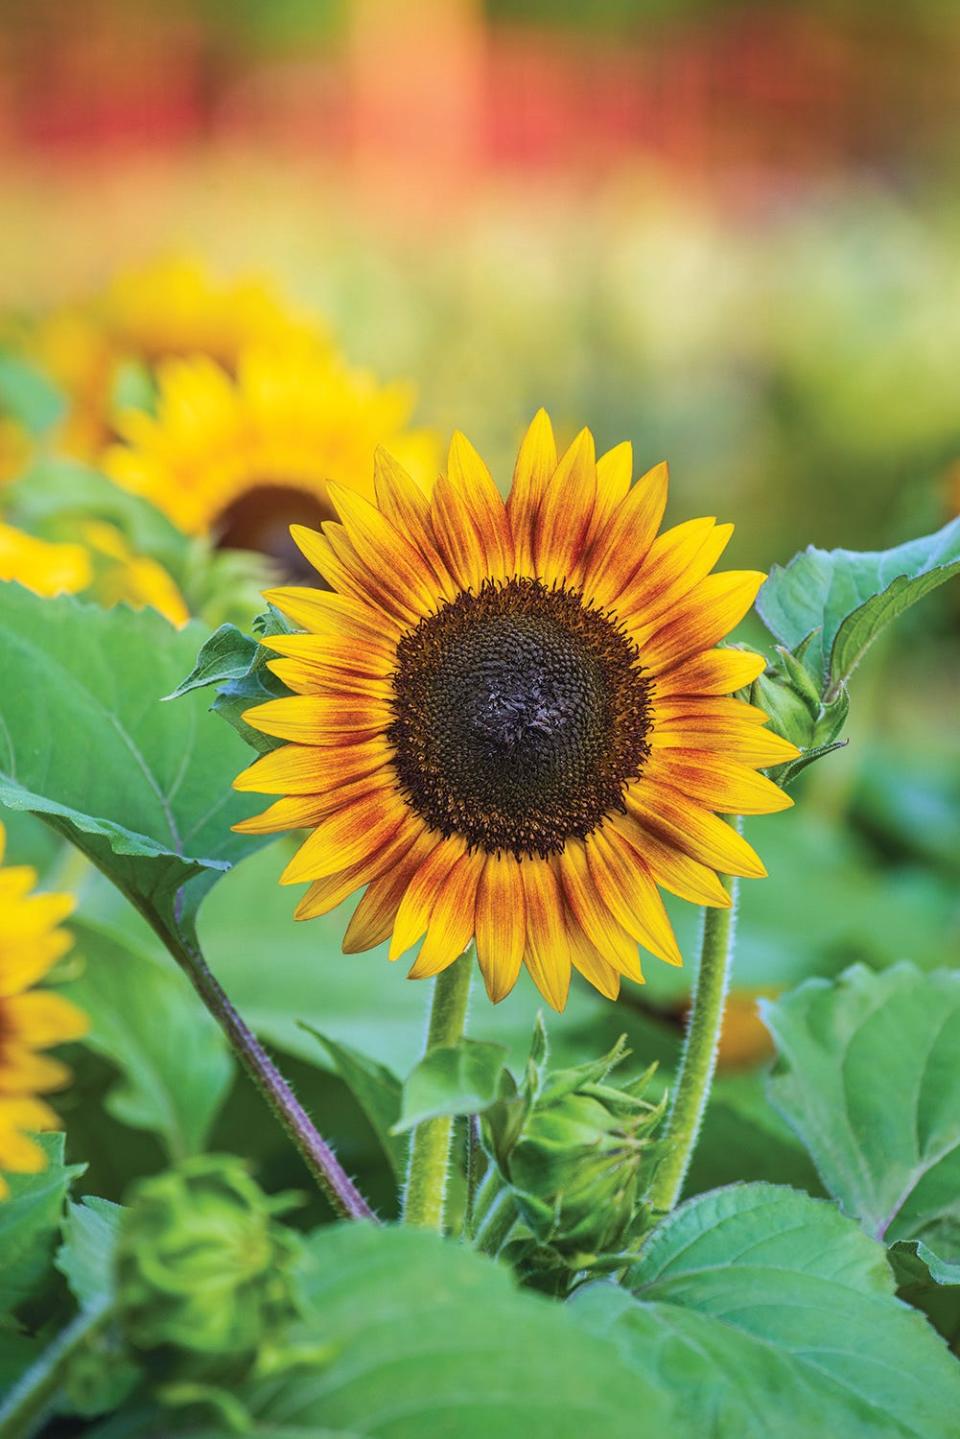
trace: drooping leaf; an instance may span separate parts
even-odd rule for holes
[[[148,1129],[160,1135],[173,1162],[201,1151],[233,1076],[233,1064],[219,1027],[197,999],[187,979],[172,963],[157,959],[106,930],[80,921],[72,926],[83,967],[80,976],[63,990],[89,1017],[91,1029],[83,1041],[118,1067],[124,1077],[108,1093],[105,1106],[114,1117],[136,1128]]]
[[[64,1136],[61,1132],[39,1135],[37,1142],[45,1153],[48,1165],[38,1174],[9,1174],[5,1176],[11,1193],[0,1203],[0,1314],[4,1314],[18,1305],[43,1279],[49,1270],[65,1200],[72,1179],[83,1172],[84,1165],[66,1165],[64,1161]]]
[[[61,392],[44,373],[20,357],[4,352],[0,357],[0,414],[10,415],[32,435],[40,436],[47,432],[60,420],[66,409],[66,402]]]
[[[960,1272],[960,1049],[960,972],[924,973],[904,962],[879,974],[857,965],[832,982],[812,980],[761,1010],[777,1047],[778,1065],[770,1081],[771,1100],[804,1141],[829,1192],[874,1236],[890,1244],[917,1241],[914,1257],[935,1260],[927,1266],[938,1282],[955,1283]]]
[[[413,1229],[339,1224],[317,1232],[310,1240],[301,1288],[310,1339],[333,1346],[330,1363],[260,1382],[246,1398],[260,1425],[310,1429],[312,1424],[359,1433],[378,1439],[452,1439],[583,1439],[584,1434],[602,1434],[607,1439],[637,1439],[644,1433],[693,1438],[671,1426],[666,1395],[657,1383],[632,1372],[606,1343],[584,1332],[562,1306],[516,1289],[507,1270],[453,1242]]]
[[[960,1407],[960,1367],[927,1321],[894,1298],[894,1280],[881,1247],[829,1204],[780,1186],[753,1183],[710,1192],[684,1203],[656,1230],[626,1277],[627,1289],[596,1283],[575,1297],[572,1308],[587,1329],[606,1338],[639,1373],[655,1382],[667,1380],[679,1398],[681,1431],[723,1439],[808,1439],[819,1434],[857,1439],[951,1439]]]
[[[243,747],[207,714],[202,696],[189,696],[175,705],[159,704],[193,661],[202,629],[194,623],[179,633],[153,611],[104,610],[67,598],[48,601],[10,583],[0,586],[0,652],[5,682],[0,690],[0,803],[39,814],[78,845],[140,909],[190,940],[194,915],[202,896],[219,875],[257,842],[230,832],[231,823],[252,812],[256,805],[231,790],[231,781],[247,759]]]
[[[63,1240],[56,1254],[55,1265],[66,1278],[71,1292],[80,1307],[84,1308],[109,1297],[112,1292],[112,1271],[114,1251],[122,1210],[121,1206],[99,1197],[87,1196],[78,1204],[68,1200],[66,1217],[63,1223]]]
[[[384,1065],[370,1058],[349,1046],[338,1042],[308,1024],[302,1024],[303,1029],[318,1040],[330,1057],[338,1073],[363,1110],[379,1140],[397,1178],[402,1177],[406,1166],[408,1143],[406,1136],[393,1133],[400,1116],[403,1087],[396,1075]]]
[[[826,551],[810,546],[783,567],[776,565],[758,595],[757,608],[767,627],[792,651],[813,634],[804,658],[810,672],[822,680],[824,695],[833,699],[880,631],[920,599],[960,571],[960,517],[938,531],[885,551],[859,552],[840,549]]]
[[[483,1112],[499,1098],[507,1057],[506,1047],[498,1044],[462,1038],[457,1044],[435,1047],[419,1061],[404,1083],[401,1115],[397,1128],[401,1132],[408,1131],[425,1119],[442,1115],[467,1115]]]

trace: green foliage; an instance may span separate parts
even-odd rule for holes
[[[124,1078],[107,1093],[104,1106],[121,1122],[159,1134],[172,1161],[201,1151],[233,1077],[233,1062],[219,1028],[198,1000],[186,978],[171,963],[143,952],[104,929],[82,922],[73,926],[83,970],[65,991],[90,1019],[90,1031],[83,1041],[118,1067]]]
[[[934,533],[881,552],[823,551],[810,546],[783,567],[775,566],[758,597],[757,608],[768,628],[792,651],[808,641],[804,663],[828,700],[836,697],[871,643],[890,622],[960,570],[960,517]]]
[[[202,627],[192,624],[179,633],[152,611],[133,613],[121,607],[108,612],[69,599],[45,600],[11,584],[0,586],[0,641],[4,650],[5,682],[0,698],[0,803],[38,814],[76,844],[152,922],[189,944],[198,903],[220,873],[257,843],[230,832],[230,824],[253,811],[250,801],[231,792],[231,780],[243,766],[244,750],[206,715],[201,696],[189,696],[178,705],[160,705],[195,654]]]
[[[222,625],[202,646],[193,669],[168,698],[173,699],[197,689],[215,685],[216,695],[210,708],[228,722],[249,745],[261,754],[279,746],[283,742],[256,730],[243,721],[243,713],[253,706],[291,693],[267,667],[268,661],[275,656],[256,639],[245,635],[235,625]],[[256,636],[290,633],[293,627],[275,606],[271,605],[252,622]]]
[[[56,1266],[66,1279],[72,1295],[82,1309],[109,1298],[113,1292],[113,1274],[117,1237],[123,1211],[120,1206],[95,1196],[87,1196],[79,1203],[68,1200],[62,1228],[63,1239],[56,1255]]]
[[[84,1165],[67,1165],[64,1161],[64,1134],[54,1133],[39,1136],[37,1140],[46,1158],[46,1167],[41,1173],[6,1176],[10,1194],[0,1204],[0,1316],[6,1315],[34,1290],[48,1275],[65,1199],[72,1178],[83,1172]]]
[[[306,1024],[302,1027],[323,1046],[336,1070],[360,1105],[375,1132],[396,1179],[400,1179],[405,1171],[408,1143],[406,1134],[396,1133],[404,1089],[399,1079],[385,1066],[347,1045],[340,1043]]]
[[[340,1224],[312,1235],[302,1273],[301,1296],[310,1337],[331,1343],[333,1354],[325,1368],[281,1381],[264,1381],[251,1392],[249,1405],[262,1425],[322,1426],[393,1439],[482,1439],[493,1432],[507,1439],[581,1439],[586,1431],[617,1439],[637,1439],[637,1415],[651,1432],[669,1433],[669,1403],[661,1383],[631,1372],[606,1343],[584,1332],[561,1306],[516,1290],[507,1271],[454,1243],[414,1230]]]
[[[10,416],[20,424],[33,436],[43,436],[57,424],[65,412],[66,404],[63,395],[45,373],[23,359],[8,353],[0,353],[0,415]]]
[[[577,1294],[572,1311],[590,1332],[604,1336],[641,1375],[655,1382],[668,1380],[680,1406],[678,1433],[713,1434],[718,1439],[808,1439],[815,1434],[843,1435],[845,1439],[950,1439],[960,1405],[960,1369],[924,1319],[895,1300],[893,1278],[880,1247],[828,1204],[776,1185],[745,1185],[707,1193],[684,1204],[662,1223],[626,1276],[626,1289],[598,1283]]]
[[[879,975],[858,965],[831,983],[813,979],[777,1002],[762,1007],[778,1051],[778,1064],[770,1083],[772,1101],[803,1139],[829,1192],[876,1238],[896,1246],[903,1275],[916,1278],[915,1260],[923,1263],[937,1284],[960,1284],[960,1068],[960,972],[925,973],[903,963]]]
[[[414,1068],[403,1085],[401,1116],[396,1126],[396,1132],[407,1132],[425,1119],[443,1115],[465,1115],[484,1112],[502,1096],[505,1082],[514,1089],[505,1070],[507,1051],[503,1045],[463,1038],[458,1044],[438,1046],[430,1051]]]

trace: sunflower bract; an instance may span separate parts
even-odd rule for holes
[[[773,813],[792,802],[758,770],[795,757],[796,748],[767,729],[762,711],[729,697],[763,671],[763,656],[717,646],[750,609],[764,575],[749,570],[712,574],[733,527],[696,519],[659,534],[667,496],[666,465],[633,480],[629,445],[598,458],[588,430],[558,457],[550,420],[539,411],[522,442],[509,497],[504,502],[483,460],[461,434],[454,435],[446,469],[429,495],[381,450],[376,456],[373,499],[331,483],[328,494],[338,517],[315,530],[294,527],[294,539],[330,588],[280,588],[267,596],[308,632],[265,641],[279,653],[269,665],[293,693],[246,712],[248,724],[287,743],[258,760],[237,781],[238,787],[281,796],[265,813],[237,827],[252,833],[311,828],[281,881],[310,883],[296,914],[305,919],[330,911],[355,889],[367,886],[346,934],[351,953],[391,939],[391,958],[420,946],[410,976],[440,973],[475,937],[479,964],[492,1001],[510,992],[524,963],[550,1005],[563,1008],[573,968],[613,999],[623,976],[641,981],[640,947],[671,964],[682,962],[659,889],[699,904],[729,904],[717,872],[757,878],[766,872],[752,848],[720,815]]]

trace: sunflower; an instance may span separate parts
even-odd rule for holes
[[[261,550],[295,572],[304,564],[289,534],[292,521],[314,525],[334,515],[326,494],[329,479],[373,499],[370,458],[378,444],[386,444],[413,468],[425,485],[432,476],[437,453],[431,435],[405,429],[414,398],[406,384],[381,386],[368,374],[350,369],[334,357],[252,347],[240,354],[235,378],[206,356],[167,361],[158,368],[159,398],[157,417],[131,410],[117,421],[127,444],[110,448],[104,460],[107,473],[120,485],[146,497],[188,534],[214,533],[225,547]]]
[[[307,314],[289,305],[264,279],[250,275],[231,280],[218,280],[197,257],[167,257],[117,275],[101,294],[55,311],[39,326],[35,346],[37,356],[70,397],[71,407],[61,439],[66,450],[84,459],[94,459],[111,434],[114,385],[123,365],[131,361],[151,367],[165,357],[206,353],[232,372],[242,350],[252,343],[316,350],[328,345],[327,333]]]
[[[91,583],[92,571],[88,551],[80,544],[49,542],[24,532],[0,521],[0,580],[14,580],[45,598],[65,593],[75,594]]]
[[[547,1001],[558,1010],[565,1005],[572,968],[613,999],[623,976],[642,982],[638,946],[674,966],[682,961],[659,888],[704,906],[730,904],[717,872],[755,878],[766,873],[753,848],[719,814],[763,814],[792,803],[759,769],[796,756],[795,747],[766,729],[764,712],[729,696],[761,673],[763,656],[716,646],[750,609],[764,575],[749,570],[712,574],[733,527],[698,518],[658,534],[667,496],[667,468],[660,464],[632,484],[632,455],[625,443],[596,460],[593,437],[584,429],[558,461],[551,423],[541,410],[524,438],[506,503],[479,455],[462,435],[453,436],[447,469],[429,500],[387,453],[376,458],[374,503],[338,485],[329,488],[340,521],[294,533],[299,547],[332,588],[276,588],[267,597],[307,631],[264,640],[279,656],[270,666],[293,693],[245,712],[248,724],[287,743],[260,758],[235,781],[237,788],[281,796],[266,812],[236,827],[250,833],[312,827],[280,881],[310,884],[295,913],[301,920],[328,912],[359,886],[368,886],[346,930],[344,950],[355,953],[390,939],[393,959],[421,943],[409,977],[435,976],[476,940],[478,964],[493,1002],[508,994],[524,963]]]
[[[44,1153],[28,1134],[57,1126],[57,1116],[38,1095],[61,1087],[70,1077],[65,1065],[38,1052],[52,1045],[75,1039],[87,1032],[87,1017],[68,1000],[51,992],[31,989],[70,947],[71,937],[57,926],[73,910],[73,897],[62,893],[30,894],[36,882],[35,872],[26,866],[0,868],[0,1170],[18,1173],[36,1173],[44,1168]],[[5,831],[0,823],[0,862],[4,853]],[[8,1186],[0,1173],[0,1199],[8,1194]]]

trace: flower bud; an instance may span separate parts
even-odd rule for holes
[[[578,1268],[621,1247],[636,1217],[653,1155],[653,1134],[662,1116],[665,1100],[655,1105],[641,1097],[654,1069],[632,1082],[620,1086],[607,1082],[608,1073],[627,1053],[623,1037],[609,1054],[598,1061],[545,1075],[536,1064],[530,1064],[524,1090],[490,1117],[491,1136],[501,1173],[508,1182],[521,1217],[538,1244],[546,1245]]]
[[[240,1160],[227,1156],[203,1156],[186,1161],[177,1168],[141,1183],[122,1222],[117,1251],[117,1287],[125,1330],[130,1343],[142,1350],[170,1346],[212,1356],[249,1356],[292,1311],[290,1271],[300,1245],[296,1235],[273,1222],[273,1216],[291,1206],[291,1196],[265,1196]]]

